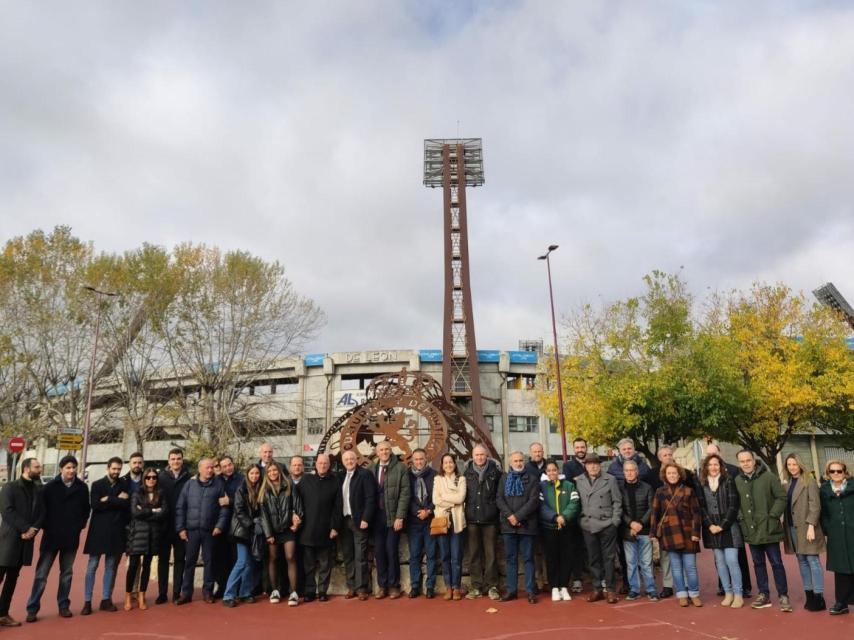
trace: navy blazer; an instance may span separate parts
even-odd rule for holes
[[[349,486],[349,498],[351,513],[354,522],[357,526],[362,521],[371,523],[376,511],[378,487],[376,480],[373,474],[365,468],[357,466],[355,470]],[[346,478],[346,470],[339,476],[342,489]],[[343,495],[342,497],[342,510],[343,508]]]

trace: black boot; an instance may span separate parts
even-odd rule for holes
[[[812,611],[822,611],[826,610],[827,606],[822,593],[814,593],[814,602]]]
[[[807,611],[816,611],[815,596],[814,591],[810,590],[806,590],[805,593],[806,597],[805,600],[804,609]]]

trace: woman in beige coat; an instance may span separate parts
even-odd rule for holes
[[[796,454],[792,453],[786,457],[784,468],[784,487],[787,493],[787,502],[784,518],[784,546],[787,554],[796,554],[800,572],[806,595],[805,610],[810,611],[821,611],[826,609],[824,597],[824,572],[818,555],[825,551],[825,537],[822,531],[820,521],[820,498],[818,485],[810,476]]]
[[[458,474],[456,457],[448,453],[441,458],[441,473],[435,477],[433,487],[434,517],[448,517],[450,521],[448,534],[437,536],[442,557],[443,573],[446,589],[444,600],[462,600],[461,586],[463,543],[463,533],[466,525],[464,507],[466,492],[466,484],[465,477]]]

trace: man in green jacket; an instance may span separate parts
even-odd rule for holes
[[[758,594],[752,605],[754,609],[771,607],[766,557],[771,565],[781,611],[791,612],[792,608],[788,598],[787,580],[779,545],[785,535],[781,521],[786,505],[786,494],[778,477],[763,466],[758,465],[754,453],[746,449],[738,452],[737,459],[741,472],[735,480],[740,499],[740,510],[739,519],[744,536],[749,546],[758,585]]]
[[[385,440],[376,446],[377,462],[372,465],[372,470],[378,485],[377,506],[373,526],[374,553],[376,561],[378,590],[375,596],[378,600],[388,595],[392,600],[400,597],[399,543],[410,501],[410,484],[408,474],[408,468],[393,455],[391,444]]]

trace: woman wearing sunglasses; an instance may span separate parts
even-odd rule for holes
[[[821,511],[821,524],[827,539],[827,569],[834,572],[835,582],[835,603],[829,610],[830,615],[849,614],[848,604],[854,594],[854,516],[854,483],[850,478],[846,464],[840,460],[834,459],[826,463],[826,474],[829,479],[820,489]]]
[[[127,553],[129,557],[129,562],[126,577],[126,592],[124,608],[128,612],[132,607],[134,593],[137,594],[138,607],[142,610],[147,609],[145,601],[145,592],[149,581],[151,561],[154,555],[158,553],[168,510],[168,504],[162,498],[158,485],[158,472],[150,466],[143,473],[142,485],[131,499],[131,513],[132,519],[128,529]]]

